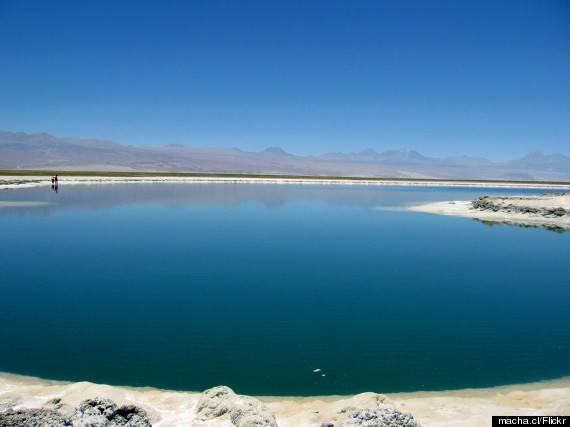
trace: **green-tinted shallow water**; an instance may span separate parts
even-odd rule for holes
[[[199,391],[224,383],[240,393],[258,395],[311,395],[451,389],[528,382],[570,375],[570,234],[505,226],[488,227],[470,219],[407,211],[401,207],[443,200],[469,200],[484,194],[528,194],[544,192],[471,189],[202,184],[61,185],[57,195],[46,188],[0,191],[0,200],[48,201],[50,206],[0,209],[0,371],[57,379]]]

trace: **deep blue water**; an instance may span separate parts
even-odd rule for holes
[[[57,194],[45,188],[0,191],[0,200],[47,201],[49,206],[0,209],[0,371],[66,380],[199,391],[224,383],[240,393],[258,395],[311,395],[451,389],[528,382],[570,375],[570,233],[559,234],[539,229],[485,225],[472,219],[407,211],[402,207],[442,200],[469,200],[484,194],[534,194],[543,190],[448,189],[408,187],[310,186],[205,184],[135,184],[123,185],[61,186]]]

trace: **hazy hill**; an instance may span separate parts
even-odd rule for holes
[[[70,170],[184,172],[276,174],[416,178],[545,180],[556,181],[570,181],[570,158],[561,154],[544,154],[538,151],[531,153],[520,159],[497,164],[487,159],[463,156],[441,159],[427,157],[413,150],[403,149],[391,150],[380,153],[370,148],[357,153],[329,153],[318,156],[297,156],[287,153],[277,146],[255,153],[244,152],[237,148],[199,148],[173,144],[157,147],[124,146],[113,142],[93,139],[60,138],[44,133],[29,134],[0,131],[0,169],[8,170],[19,169],[47,169]]]

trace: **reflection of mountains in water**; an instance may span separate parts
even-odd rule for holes
[[[570,231],[570,227],[562,226],[557,224],[539,223],[528,222],[520,221],[496,221],[484,220],[473,218],[475,221],[480,222],[489,227],[498,226],[514,226],[524,228],[537,228],[555,232],[559,234]]]

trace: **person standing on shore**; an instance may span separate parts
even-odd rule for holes
[[[58,176],[56,175],[51,177],[52,181],[52,190],[54,190],[57,194],[58,188]]]

